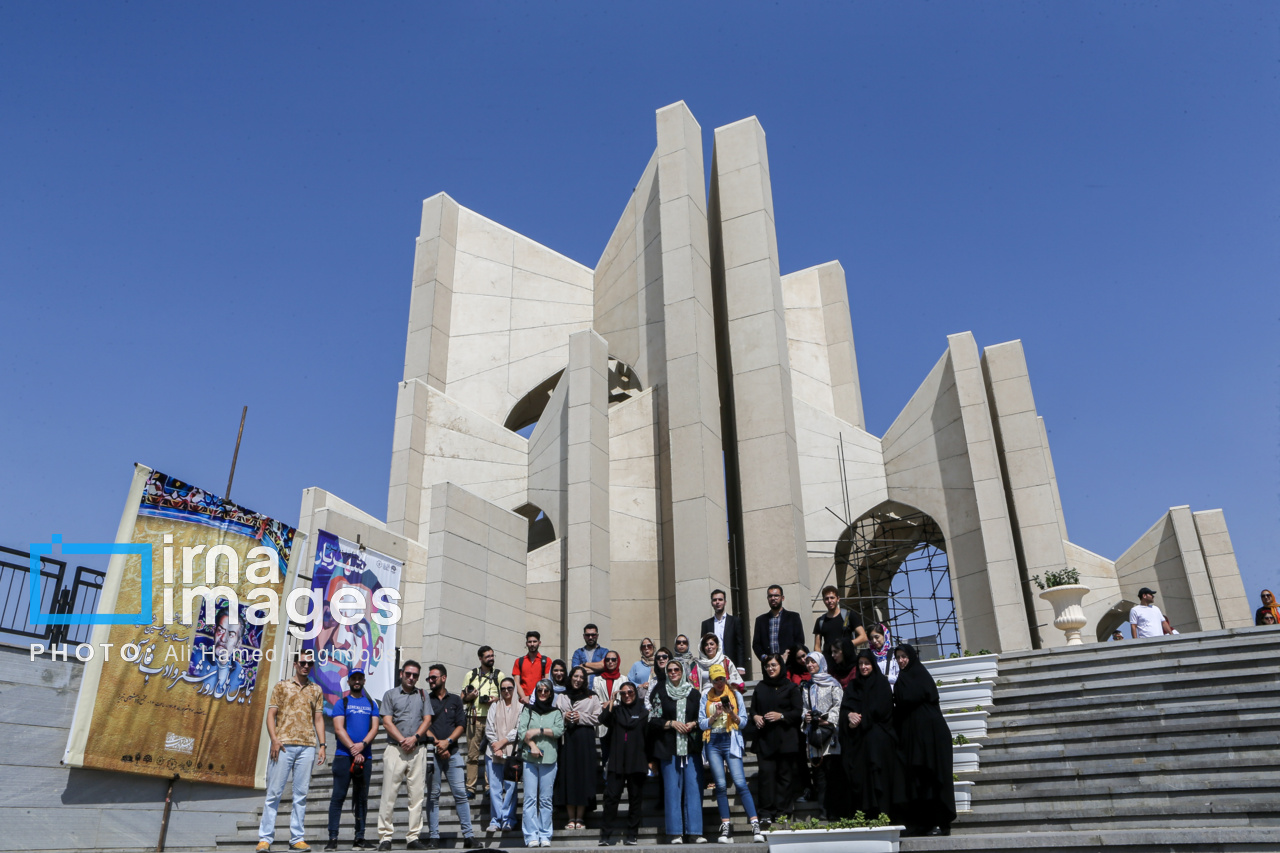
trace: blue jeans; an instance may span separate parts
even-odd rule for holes
[[[504,779],[506,759],[489,754],[486,759],[490,797],[491,822],[505,828],[513,826],[515,821],[515,794],[517,785],[516,781],[508,781]]]
[[[750,790],[746,782],[742,758],[730,755],[732,735],[722,733],[718,734],[713,733],[705,749],[706,757],[711,769],[721,821],[729,820],[730,812],[725,773],[726,762],[740,801],[749,819],[754,820],[758,817]]]
[[[523,765],[523,785],[522,828],[526,846],[532,846],[536,842],[544,840],[549,841],[552,834],[552,813],[554,784],[558,765],[553,763],[541,764],[525,761]]]
[[[429,812],[428,816],[429,834],[431,838],[439,838],[439,802],[442,779],[446,775],[461,825],[463,836],[470,839],[473,835],[469,802],[465,785],[465,753],[454,752],[446,762],[434,754],[429,759],[434,762],[434,771],[431,775],[429,794]]]
[[[667,834],[673,837],[684,835],[698,836],[702,835],[702,819],[701,792],[698,779],[699,756],[695,753],[683,759],[677,757],[663,759],[660,763],[664,787],[664,804]]]
[[[267,775],[267,793],[259,830],[260,841],[273,842],[278,809],[288,777],[292,772],[293,782],[292,805],[290,824],[290,844],[303,841],[305,833],[304,819],[312,769],[316,756],[315,746],[285,745],[280,748],[278,759],[268,762]]]

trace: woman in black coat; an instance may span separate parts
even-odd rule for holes
[[[894,730],[894,700],[886,675],[880,671],[873,652],[865,649],[856,656],[856,675],[845,689],[839,713],[841,756],[848,785],[846,798],[840,803],[842,813],[849,815],[860,810],[869,818],[884,814],[896,819],[901,815],[905,799],[903,767]]]
[[[600,716],[600,723],[608,728],[612,738],[612,747],[608,758],[603,820],[600,842],[602,846],[612,844],[620,799],[625,785],[629,804],[627,818],[627,843],[635,844],[641,824],[643,791],[648,768],[648,759],[646,753],[646,731],[649,715],[644,703],[639,700],[637,686],[630,682],[623,682],[615,691]]]
[[[791,814],[794,797],[792,771],[800,756],[800,725],[803,713],[803,700],[798,687],[787,678],[780,655],[773,654],[764,659],[764,676],[753,691],[750,706],[751,722],[755,730],[753,749],[757,755],[759,768],[757,805],[762,824]]]
[[[952,737],[939,705],[939,696],[934,679],[920,662],[917,651],[910,645],[903,643],[894,650],[900,671],[894,690],[894,718],[896,731],[906,767],[906,789],[907,801],[904,817],[911,834],[950,835],[950,823],[955,820]]]

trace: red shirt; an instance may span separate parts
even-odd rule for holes
[[[526,655],[517,658],[512,668],[513,676],[519,684],[525,696],[533,696],[537,682],[543,678],[549,676],[552,660],[545,655],[539,654],[532,660]]]

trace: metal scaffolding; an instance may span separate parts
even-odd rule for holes
[[[904,504],[889,501],[856,519],[850,519],[843,451],[840,447],[840,466],[845,496],[844,514],[829,506],[828,511],[845,522],[845,530],[837,541],[810,541],[810,555],[829,557],[832,565],[822,586],[835,585],[841,592],[841,605],[859,614],[869,633],[870,627],[881,622],[888,624],[894,642],[909,642],[919,650],[923,660],[938,658],[961,650],[944,537],[938,524],[928,515]]]

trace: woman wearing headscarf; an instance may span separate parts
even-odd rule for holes
[[[756,733],[753,747],[758,759],[759,812],[763,823],[791,814],[794,798],[792,772],[800,752],[799,729],[803,711],[803,701],[799,689],[785,676],[781,655],[771,654],[764,658],[763,676],[752,693],[749,714]]]
[[[549,847],[552,830],[553,789],[557,771],[557,742],[564,732],[564,715],[553,704],[554,689],[550,679],[541,679],[534,688],[534,698],[521,715],[517,728],[517,740],[522,744],[523,776],[522,828],[526,847]]]
[[[628,670],[627,679],[638,687],[640,700],[644,701],[647,695],[647,686],[652,676],[655,653],[655,645],[651,638],[645,637],[640,644],[640,658]]]
[[[622,673],[620,667],[620,656],[617,651],[608,650],[603,660],[603,670],[597,674],[594,680],[594,690],[602,708],[616,695],[617,688],[620,684],[629,682],[627,676]],[[608,729],[603,726],[598,726],[596,733],[600,740],[600,754],[603,766],[607,765],[611,747],[611,740]]]
[[[562,660],[557,659],[553,661],[550,671],[550,680],[553,685],[553,690],[555,694],[562,694],[567,690],[568,684],[568,665]]]
[[[884,623],[880,623],[871,629],[869,641],[869,648],[873,653],[879,669],[887,678],[890,688],[895,684],[899,673],[899,668],[893,651],[892,640],[889,630]]]
[[[741,693],[745,692],[745,683],[736,665],[726,656],[721,648],[720,642],[714,633],[708,633],[701,637],[700,646],[701,653],[697,660],[698,683],[704,691],[712,683],[708,673],[712,666],[719,665],[725,669],[728,683]]]
[[[696,658],[693,652],[687,635],[679,634],[674,641],[674,652],[671,658],[680,663],[688,678],[695,688],[699,688],[698,679],[698,674],[696,666]]]
[[[837,734],[839,709],[843,696],[843,689],[839,682],[827,672],[828,668],[824,655],[816,651],[808,654],[807,661],[811,679],[801,686],[803,702],[805,749],[814,798],[819,804],[821,819],[826,820],[831,812],[829,796],[839,789],[844,775],[840,763],[840,743]]]
[[[644,700],[652,716],[654,710],[652,701],[655,688],[666,679],[666,666],[672,657],[672,651],[663,645],[654,653],[654,663],[649,681],[644,687]]]
[[[851,640],[844,638],[833,647],[828,671],[841,685],[842,689],[846,688],[856,675],[856,652]]]
[[[904,815],[913,834],[948,835],[956,814],[954,798],[952,737],[939,705],[939,696],[934,679],[920,662],[917,651],[905,642],[894,649],[900,672],[893,691],[895,727],[905,764],[907,805]]]
[[[516,780],[505,780],[506,763],[513,753],[517,727],[524,706],[514,700],[515,686],[514,679],[508,676],[503,678],[500,684],[499,698],[489,706],[485,735],[488,745],[487,766],[490,791],[490,804],[491,818],[487,832],[497,832],[513,829],[515,820],[515,802]]]
[[[555,697],[555,705],[564,715],[564,739],[560,751],[559,783],[556,787],[563,790],[563,802],[568,813],[567,830],[584,829],[583,819],[586,808],[593,803],[596,793],[598,759],[595,727],[598,722],[602,707],[596,695],[588,686],[588,672],[583,666],[576,666],[571,669],[567,691]]]
[[[618,805],[625,786],[628,798],[627,831],[626,844],[637,844],[642,815],[643,790],[648,768],[648,757],[646,751],[646,730],[648,722],[648,710],[639,698],[637,685],[628,681],[618,685],[613,696],[605,706],[599,721],[608,729],[612,743],[607,765],[606,785],[600,843],[606,846],[612,844],[617,821]]]
[[[860,810],[870,819],[882,814],[898,817],[905,798],[903,770],[893,726],[894,698],[886,677],[878,667],[874,651],[862,650],[856,660],[856,677],[844,691],[839,711],[839,734],[846,785],[844,795],[836,798],[839,813],[846,816]]]
[[[711,770],[721,823],[718,842],[731,843],[730,807],[727,794],[726,767],[738,793],[739,799],[750,822],[754,842],[764,842],[754,801],[746,782],[743,766],[744,746],[742,731],[747,722],[746,702],[740,690],[731,684],[723,664],[713,664],[708,670],[707,689],[701,694],[698,724],[703,733],[704,753]]]
[[[809,651],[805,645],[799,645],[790,649],[786,661],[785,668],[788,679],[798,686],[810,680],[810,674],[807,662]]]
[[[1261,597],[1263,606],[1258,609],[1255,614],[1255,625],[1274,624],[1280,624],[1280,606],[1277,606],[1276,599],[1270,590],[1262,590]],[[1265,621],[1265,616],[1269,612],[1272,618],[1270,622]]]
[[[654,754],[660,766],[663,780],[666,829],[672,843],[681,843],[685,840],[703,843],[701,795],[697,770],[702,742],[698,725],[700,695],[691,682],[685,668],[675,659],[668,662],[666,669],[667,679],[656,687],[651,697],[655,710],[650,716],[649,727],[654,736]]]

